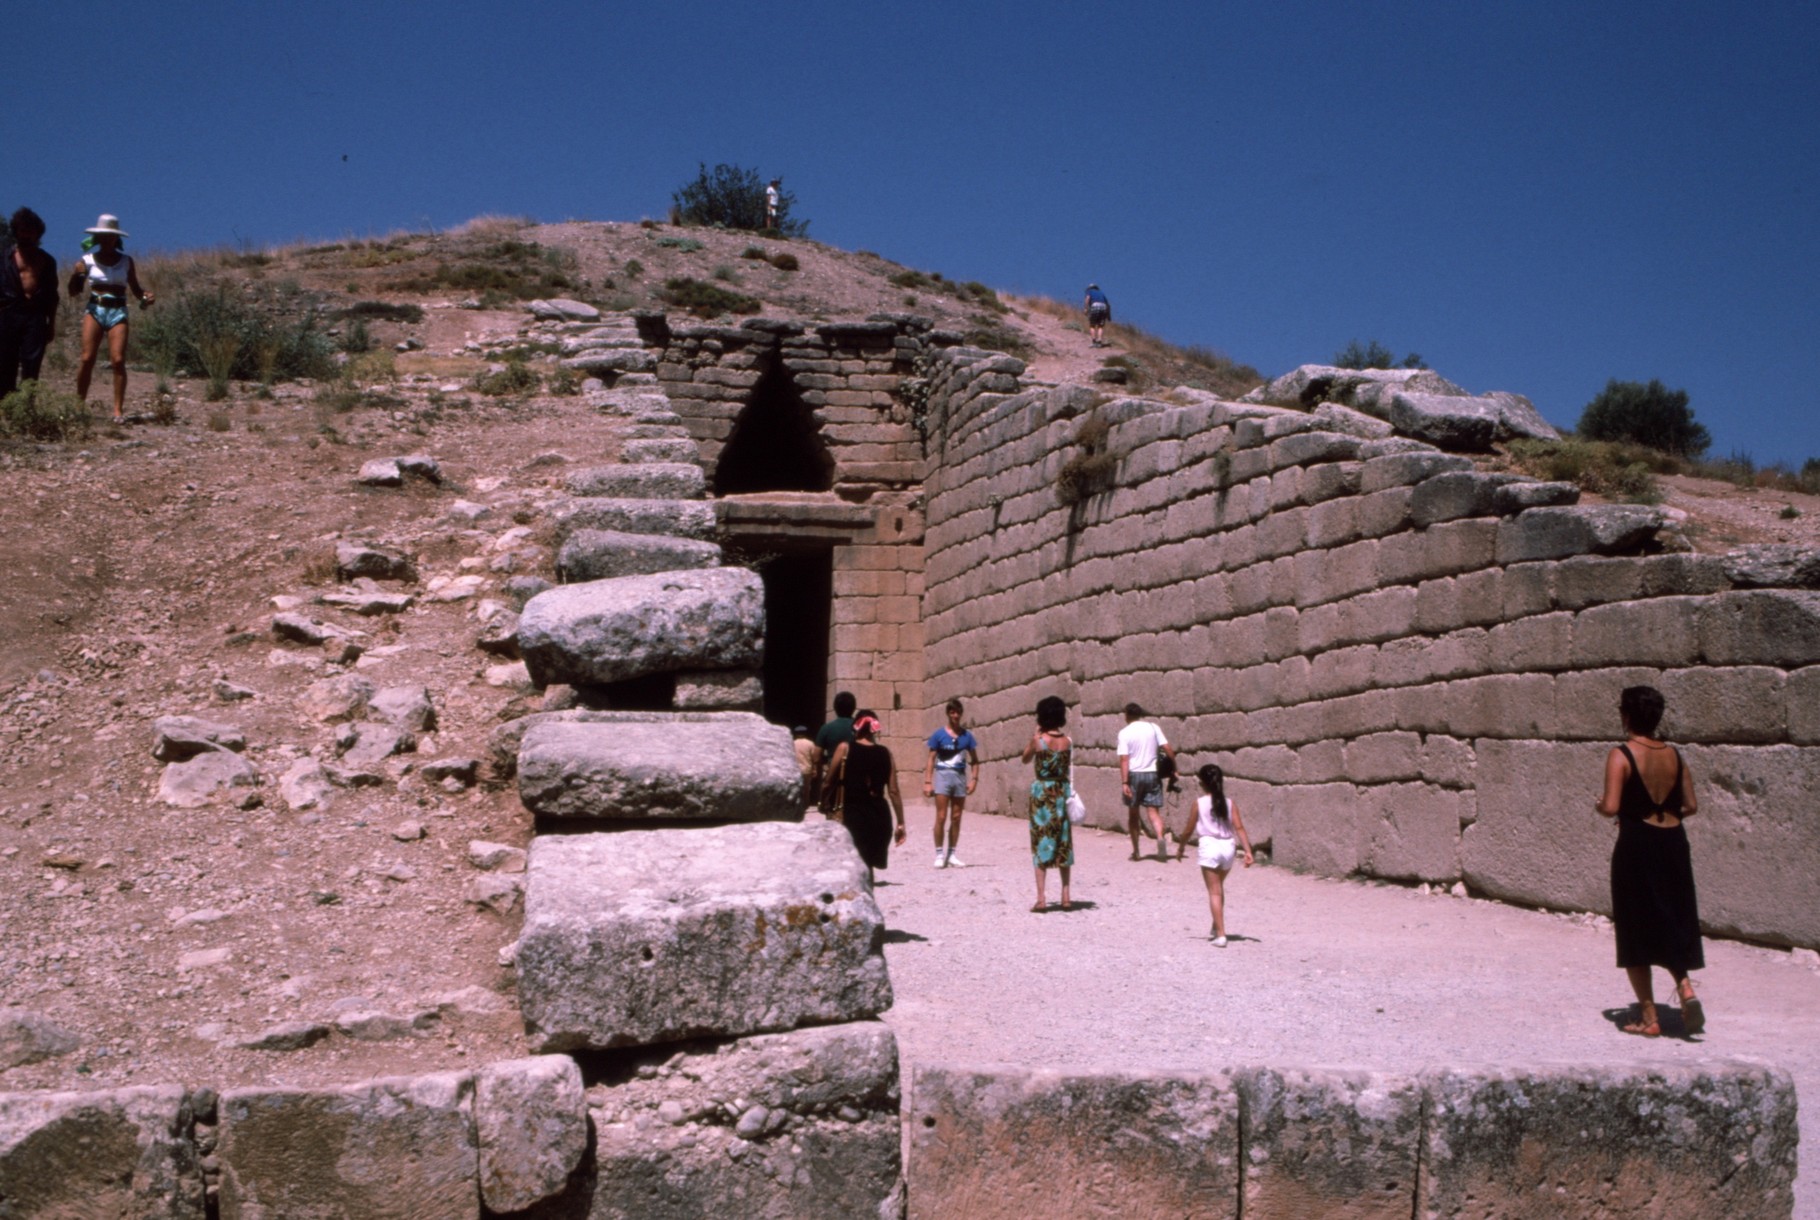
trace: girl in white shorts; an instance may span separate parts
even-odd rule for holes
[[[1221,767],[1207,763],[1196,772],[1204,792],[1196,803],[1194,818],[1183,827],[1177,843],[1185,842],[1191,833],[1197,838],[1198,857],[1206,887],[1212,921],[1211,936],[1216,947],[1226,947],[1224,911],[1224,879],[1231,868],[1237,851],[1242,849],[1246,868],[1254,863],[1253,851],[1236,804],[1225,795]]]

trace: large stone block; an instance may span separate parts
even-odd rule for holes
[[[564,540],[576,530],[592,529],[644,534],[664,534],[701,539],[712,539],[719,525],[714,503],[698,500],[670,500],[604,497],[581,497],[562,504],[554,511],[558,538]]]
[[[1079,1217],[1234,1217],[1238,1214],[1240,1105],[1236,1083],[1227,1075],[1156,1077],[1129,1075],[1072,1076],[1040,1071],[975,1071],[922,1067],[915,1070],[910,1097],[908,1168],[909,1216],[914,1220],[1011,1218],[1062,1213]]]
[[[1594,606],[1579,613],[1574,621],[1572,663],[1577,668],[1616,666],[1681,666],[1697,662],[1701,651],[1700,638],[1709,599],[1667,597]]]
[[[1656,1220],[1664,1216],[1788,1218],[1792,1213],[1797,1134],[1795,1085],[1778,1069],[1738,1065],[1717,1067],[1603,1068],[1590,1066],[1522,1071],[1443,1071],[1426,1076],[1422,1164],[1415,1215],[1425,1220],[1504,1216],[1517,1220],[1569,1217]]]
[[[706,481],[701,467],[693,462],[662,463],[646,462],[579,468],[568,472],[564,479],[565,489],[573,496],[667,500],[700,500],[706,495]]]
[[[1599,794],[1607,746],[1590,743],[1564,744],[1547,741],[1504,741],[1487,739],[1476,742],[1476,818],[1461,834],[1461,868],[1468,886],[1496,898],[1558,909],[1610,911],[1609,860],[1616,833],[1611,823],[1595,813],[1593,805]]]
[[[1700,812],[1686,822],[1703,927],[1715,933],[1774,943],[1820,947],[1820,905],[1813,902],[1813,878],[1820,875],[1820,833],[1816,833],[1813,814],[1820,806],[1820,748],[1790,746],[1691,746],[1680,751],[1693,779]]]
[[[581,1074],[575,1061],[565,1056],[548,1055],[490,1063],[476,1072],[473,1108],[478,1146],[478,1172],[481,1197],[490,1213],[517,1212],[564,1190],[588,1149],[588,1116]]]
[[[1360,792],[1352,783],[1291,785],[1274,789],[1268,799],[1272,810],[1272,863],[1323,876],[1346,876],[1358,871],[1362,858]]]
[[[220,1212],[221,1220],[270,1220],[321,1217],[361,1217],[376,1220],[417,1220],[431,1216],[453,1220],[480,1215],[476,1141],[472,1116],[472,1078],[464,1073],[442,1073],[422,1076],[379,1079],[341,1088],[243,1088],[224,1091],[219,1102]]]
[[[520,652],[537,685],[609,683],[651,674],[689,670],[750,669],[761,665],[764,625],[764,598],[761,577],[741,568],[715,568],[608,579],[549,589],[530,600],[521,615],[517,634]]]
[[[782,1220],[872,1220],[901,1189],[900,1085],[895,1039],[887,1025],[859,1022],[752,1037],[710,1046],[693,1046],[623,1083],[597,1086],[589,1094],[595,1131],[595,1168],[588,1216],[593,1220],[687,1220],[706,1216]]]
[[[1422,1085],[1416,1078],[1365,1072],[1263,1068],[1239,1072],[1237,1082],[1245,1105],[1242,1216],[1255,1220],[1407,1220],[1416,1189],[1423,1099]]]
[[[708,541],[657,534],[638,534],[621,531],[584,529],[572,532],[557,552],[556,569],[559,580],[566,582],[583,582],[623,576],[715,567],[723,562],[720,545]]]
[[[1667,738],[1678,742],[1739,743],[1776,743],[1786,740],[1786,674],[1779,669],[1757,666],[1728,666],[1668,670],[1658,684],[1668,703],[1662,727]]]
[[[1665,519],[1660,509],[1638,505],[1601,504],[1532,508],[1502,522],[1499,527],[1496,560],[1501,566],[1528,560],[1553,559],[1585,554],[1616,555],[1636,553],[1655,538]]]
[[[1361,819],[1365,841],[1361,870],[1375,877],[1449,883],[1460,876],[1459,853],[1462,802],[1471,800],[1470,795],[1443,789],[1424,783],[1397,783],[1369,787],[1363,791]]]
[[[1800,745],[1820,745],[1820,666],[1810,666],[1790,674],[1786,685],[1787,723],[1790,742]]]
[[[524,734],[517,765],[519,795],[526,807],[539,816],[637,823],[679,821],[718,823],[801,819],[801,781],[788,730],[752,713],[726,711],[679,734],[676,720],[663,714],[618,722],[554,721],[535,725]]]
[[[1789,669],[1820,662],[1820,591],[1753,590],[1726,593],[1699,600],[1698,634],[1700,651],[1708,664],[1772,665]]]
[[[177,1085],[90,1092],[41,1092],[0,1094],[0,1216],[26,1218],[132,1217],[147,1220],[203,1220],[205,1214],[203,1170],[194,1139],[194,1116],[190,1093]]]
[[[1448,520],[1496,515],[1499,503],[1496,493],[1504,485],[1522,480],[1522,476],[1474,471],[1457,471],[1438,474],[1413,487],[1410,503],[1410,516],[1413,525],[1419,529]]]
[[[668,829],[605,835],[539,837],[531,846],[524,928],[518,953],[519,995],[530,1044],[538,1051],[596,1049],[788,1029],[804,1024],[862,1019],[889,1007],[892,995],[882,951],[883,923],[863,862],[840,825],[759,823],[708,829]]]

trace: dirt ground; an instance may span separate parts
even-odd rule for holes
[[[895,849],[876,893],[889,927],[886,951],[897,1002],[885,1018],[897,1032],[904,1061],[966,1067],[1000,1065],[1072,1071],[1169,1071],[1270,1064],[1410,1071],[1431,1066],[1574,1064],[1651,1067],[1747,1058],[1790,1071],[1798,1088],[1804,1149],[1820,1141],[1820,968],[1813,957],[1726,941],[1707,942],[1707,968],[1694,976],[1709,1019],[1705,1035],[1648,1040],[1618,1033],[1619,1016],[1633,1000],[1623,973],[1613,965],[1613,933],[1604,919],[1541,912],[1394,885],[1312,878],[1269,866],[1235,870],[1228,887],[1227,948],[1211,945],[1205,887],[1194,862],[1128,862],[1129,839],[1097,830],[1077,834],[1071,912],[1029,913],[1035,895],[1025,820],[967,814],[961,848],[966,869],[932,869],[931,809],[912,805],[908,846]],[[1797,1185],[1797,1217],[1820,1219],[1820,1184],[1811,1168]],[[1665,976],[1658,977],[1665,1022],[1679,1020]],[[1050,875],[1048,899],[1059,900],[1059,877]]]

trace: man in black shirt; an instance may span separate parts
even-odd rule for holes
[[[21,380],[37,380],[45,350],[52,339],[58,303],[56,261],[40,247],[46,225],[33,210],[21,206],[9,219],[12,241],[0,249],[0,398],[13,391]]]

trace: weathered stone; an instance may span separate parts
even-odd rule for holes
[[[1771,665],[1791,669],[1820,662],[1820,592],[1801,590],[1752,590],[1730,592],[1697,601],[1698,640],[1701,658],[1710,665]]]
[[[762,675],[754,671],[728,670],[684,673],[677,674],[672,702],[678,710],[758,709],[763,701]]]
[[[351,580],[363,577],[376,580],[413,580],[413,571],[409,557],[355,543],[343,542],[337,544],[336,553],[337,575],[341,580]]]
[[[422,765],[419,772],[427,782],[436,783],[454,782],[460,787],[471,786],[479,780],[480,759],[469,757],[450,757],[427,762]]]
[[[387,687],[374,694],[369,702],[369,710],[386,723],[408,732],[426,732],[436,729],[437,717],[427,688],[420,685]]]
[[[1064,1199],[1068,1214],[1082,1216],[1235,1216],[1240,1185],[1240,1102],[1236,1082],[1224,1073],[1200,1076],[1070,1075],[1040,1071],[973,1072],[920,1066],[913,1074],[907,1172],[911,1220],[945,1220],[953,1216],[1050,1215]]]
[[[1430,370],[1350,369],[1311,364],[1301,366],[1246,394],[1239,401],[1290,407],[1314,408],[1326,401],[1355,407],[1379,418],[1388,418],[1389,394],[1402,390],[1441,395],[1465,395],[1464,390]]]
[[[162,762],[179,762],[203,753],[220,749],[243,751],[246,745],[245,733],[237,727],[196,717],[179,715],[158,717],[154,722],[153,757]]]
[[[586,303],[564,298],[532,300],[524,306],[530,314],[538,319],[561,321],[597,321],[601,316],[599,309]]]
[[[463,893],[464,902],[502,916],[516,910],[524,892],[524,884],[518,877],[493,875],[473,878],[465,887]]]
[[[476,1072],[473,1108],[478,1147],[478,1172],[482,1200],[490,1212],[517,1212],[540,1200],[562,1192],[588,1149],[588,1117],[581,1074],[575,1062],[566,1056],[543,1056],[495,1062]]]
[[[1325,402],[1315,408],[1312,417],[1317,427],[1327,431],[1343,433],[1367,440],[1382,439],[1393,434],[1394,428],[1386,421],[1337,403]]]
[[[694,462],[624,464],[579,468],[566,473],[563,486],[572,496],[670,500],[700,500],[706,496],[706,480],[702,468]]]
[[[305,1049],[329,1037],[332,1029],[326,1023],[310,1021],[291,1021],[265,1027],[252,1036],[235,1044],[242,1049],[276,1051],[283,1052]]]
[[[1362,857],[1359,788],[1349,783],[1288,785],[1274,791],[1271,801],[1273,863],[1329,876],[1346,876],[1358,870]]]
[[[416,453],[402,456],[395,459],[401,472],[407,476],[419,478],[434,484],[441,484],[443,475],[439,462],[428,454]]]
[[[0,1008],[0,1071],[14,1067],[43,1061],[70,1053],[79,1047],[80,1041],[77,1035],[42,1013],[20,1007]]]
[[[1364,838],[1362,870],[1375,877],[1432,882],[1452,882],[1460,877],[1459,850],[1461,827],[1460,805],[1471,796],[1423,783],[1396,783],[1371,786],[1361,795]]]
[[[1413,1077],[1361,1072],[1260,1068],[1237,1073],[1236,1081],[1246,1109],[1242,1214],[1250,1220],[1402,1220],[1409,1216],[1417,1181],[1423,1098],[1422,1084]]]
[[[348,1087],[315,1089],[247,1088],[224,1091],[219,1102],[220,1213],[222,1220],[275,1220],[279,1217],[361,1217],[377,1220],[478,1217],[480,1213],[476,1150],[471,1111],[472,1080],[467,1074],[443,1073],[416,1077],[379,1079]]]
[[[319,646],[333,638],[340,637],[343,633],[336,628],[304,615],[289,613],[281,613],[273,615],[272,628],[274,635],[281,639],[310,646]]]
[[[1491,509],[1496,516],[1512,516],[1528,508],[1566,506],[1577,504],[1582,493],[1576,484],[1565,482],[1541,482],[1528,480],[1506,482],[1493,491]]]
[[[1504,486],[1523,481],[1520,476],[1472,471],[1457,471],[1438,474],[1417,484],[1412,490],[1410,505],[1411,523],[1421,529],[1440,522],[1463,518],[1497,515],[1499,503],[1498,493]]]
[[[1820,588],[1820,550],[1791,544],[1765,544],[1738,547],[1724,557],[1725,574],[1734,584],[1742,588],[1779,587]]]
[[[525,872],[526,852],[522,849],[503,844],[480,840],[471,840],[468,844],[468,859],[474,867],[483,871],[512,874]]]
[[[279,779],[279,796],[292,811],[327,808],[332,800],[333,783],[320,763],[312,758],[305,757],[294,760]]]
[[[598,375],[611,373],[647,371],[658,367],[657,357],[652,353],[641,349],[622,348],[618,349],[592,349],[561,361],[564,366],[581,372]]]
[[[1534,508],[1507,519],[1499,525],[1496,560],[1501,565],[1541,559],[1557,559],[1579,554],[1635,554],[1656,537],[1664,521],[1661,510],[1648,506],[1607,504]]]
[[[900,1181],[899,1080],[895,1038],[881,1022],[862,1022],[794,1031],[687,1049],[623,1084],[597,1087],[590,1092],[598,1173],[593,1192],[593,1215],[675,1220],[703,1216],[738,1216],[773,1220],[881,1218]]]
[[[1438,474],[1451,471],[1469,471],[1473,469],[1471,459],[1441,452],[1425,445],[1413,451],[1387,453],[1366,457],[1369,446],[1360,455],[1366,458],[1360,472],[1359,490],[1366,494],[1394,487],[1417,484]],[[1389,445],[1387,441],[1372,443],[1376,445]]]
[[[589,529],[572,532],[560,548],[555,564],[559,580],[573,583],[623,576],[717,567],[722,563],[722,548],[716,543],[690,538]]]
[[[621,443],[621,460],[629,464],[653,463],[666,465],[691,461],[699,455],[697,443],[685,435],[673,437],[648,437],[628,439]]]
[[[739,568],[717,568],[610,579],[551,589],[532,599],[521,616],[518,632],[519,647],[532,680],[539,685],[612,682],[651,674],[684,670],[751,669],[762,661],[764,606],[762,581],[756,573]]]
[[[241,803],[253,795],[259,781],[258,772],[251,763],[234,753],[219,749],[213,749],[165,767],[159,779],[159,799],[167,804],[179,808],[199,808],[209,805],[224,795],[236,803]]]
[[[861,1019],[887,1008],[892,994],[882,953],[883,922],[865,870],[845,829],[837,824],[758,823],[715,828],[654,830],[635,834],[538,837],[531,847],[526,916],[518,951],[519,995],[530,1045],[538,1051],[593,1049],[788,1029],[801,1024]]]
[[[415,739],[412,734],[395,726],[370,723],[351,725],[350,741],[340,757],[346,766],[359,769],[376,767],[389,757],[415,749]]]
[[[1500,434],[1500,405],[1485,399],[1397,391],[1391,398],[1388,419],[1399,433],[1429,442],[1449,451],[1484,452]]]
[[[362,464],[357,475],[357,482],[363,485],[385,487],[398,487],[404,484],[404,475],[396,459],[372,459]]]
[[[205,1213],[203,1170],[194,1137],[195,1117],[191,1095],[180,1086],[166,1085],[91,1092],[44,1092],[0,1094],[0,1216],[24,1218],[155,1217],[159,1220],[203,1220]]]
[[[1415,1212],[1419,1217],[1498,1216],[1594,1216],[1643,1220],[1667,1216],[1789,1216],[1792,1212],[1797,1131],[1794,1084],[1781,1070],[1743,1066],[1710,1067],[1606,1068],[1587,1065],[1553,1071],[1443,1071],[1426,1076],[1422,1163]]]
[[[558,538],[564,540],[577,530],[591,529],[643,534],[665,534],[698,539],[711,539],[717,531],[718,523],[714,503],[698,500],[669,500],[603,497],[579,497],[562,504],[555,513]]]
[[[343,674],[319,680],[307,687],[298,700],[301,711],[315,719],[331,723],[355,719],[363,713],[374,692],[373,684],[366,679],[354,674]]]
[[[678,821],[733,822],[801,819],[801,781],[788,730],[751,713],[728,712],[680,737],[674,720],[661,715],[613,723],[551,722],[536,725],[524,735],[517,766],[519,794],[526,807],[540,816],[628,821]]]
[[[721,713],[698,711],[670,713],[623,710],[601,710],[567,707],[528,715],[505,722],[493,730],[488,739],[486,764],[490,777],[503,782],[516,775],[518,754],[524,735],[536,724],[553,721],[600,723],[641,723],[662,719],[674,725],[678,734],[691,734],[695,725],[712,725]]]
[[[383,592],[371,590],[355,590],[344,592],[333,592],[322,595],[322,603],[345,609],[356,614],[368,617],[402,613],[414,604],[415,598],[412,594]]]

